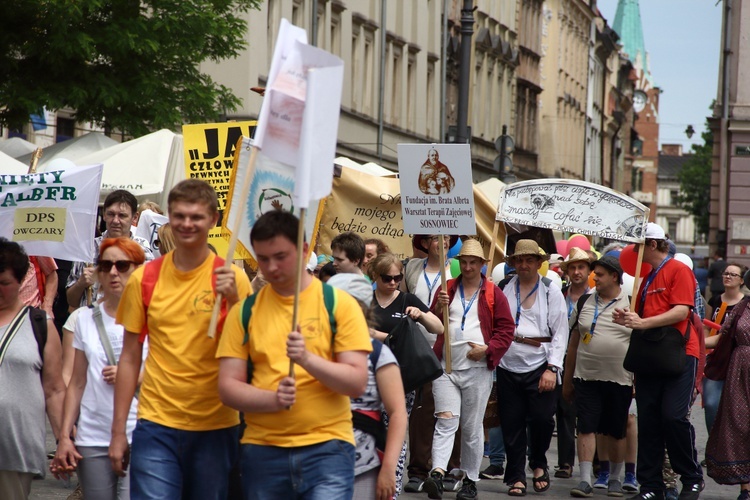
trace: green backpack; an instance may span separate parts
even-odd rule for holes
[[[322,283],[323,295],[325,307],[328,313],[331,332],[331,345],[333,346],[337,329],[335,314],[338,302],[335,288],[325,283]],[[252,310],[257,297],[264,290],[262,289],[257,293],[249,296],[244,299],[241,307],[241,319],[244,329],[243,345],[246,345],[249,340],[249,325],[252,315]],[[248,356],[247,379],[248,383],[252,381],[253,367],[252,359]]]

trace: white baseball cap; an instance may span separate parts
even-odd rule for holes
[[[647,239],[662,240],[666,240],[666,235],[662,227],[655,223],[649,222],[646,228],[645,238]]]
[[[315,252],[311,252],[309,260],[306,266],[306,268],[310,273],[314,272],[318,264],[317,256]]]

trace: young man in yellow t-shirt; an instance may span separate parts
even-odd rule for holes
[[[250,294],[250,283],[244,272],[235,266],[230,269],[215,266],[216,257],[208,248],[208,232],[218,221],[218,202],[214,189],[203,181],[187,180],[179,183],[170,192],[168,200],[169,221],[174,232],[175,250],[164,255],[148,308],[144,307],[143,293],[144,266],[133,272],[123,292],[116,319],[126,330],[116,379],[114,415],[109,455],[115,472],[123,476],[130,460],[131,494],[132,499],[173,498],[204,500],[223,500],[227,498],[230,469],[238,460],[239,417],[236,411],[223,405],[217,391],[219,364],[215,357],[217,341],[206,336],[217,292],[222,293],[229,307]],[[125,436],[125,424],[140,372],[142,345],[139,336],[147,325],[150,353],[145,362],[144,377],[139,397],[138,422],[133,434],[131,452]]]
[[[297,249],[298,219],[288,212],[274,211],[261,215],[252,228],[251,241],[260,269],[268,283],[256,296],[248,326],[242,323],[242,302],[230,310],[217,354],[220,359],[219,392],[224,403],[243,412],[248,423],[242,439],[241,466],[244,499],[351,498],[353,491],[355,451],[349,397],[359,397],[365,390],[367,381],[367,353],[372,349],[366,321],[356,300],[344,292],[336,291],[334,311],[336,330],[334,337],[324,300],[323,284],[308,273],[302,271],[299,304],[298,328],[292,330],[292,311],[294,299],[296,266],[299,250],[307,254],[308,244]],[[288,377],[290,359],[295,363],[295,378]],[[253,371],[248,384],[248,358],[252,361]]]

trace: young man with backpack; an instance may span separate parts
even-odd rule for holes
[[[239,421],[238,412],[223,405],[217,392],[219,364],[215,357],[217,341],[206,335],[217,294],[223,295],[223,310],[250,294],[250,283],[244,272],[235,266],[224,268],[223,261],[208,249],[208,232],[218,221],[218,202],[214,188],[202,181],[190,179],[178,183],[169,194],[168,205],[169,221],[174,233],[175,250],[133,272],[122,295],[116,319],[126,329],[116,382],[110,458],[115,472],[122,474],[130,459],[131,495],[132,499],[170,498],[224,500],[227,496],[230,470],[238,458]],[[128,413],[141,369],[142,344],[147,334],[150,341],[139,398],[138,421],[132,437],[132,450],[128,449],[125,428]]]
[[[503,289],[515,321],[515,340],[501,361],[497,371],[498,406],[507,458],[505,481],[510,487],[508,494],[512,496],[524,496],[526,492],[525,466],[527,446],[527,424],[529,428],[529,466],[533,471],[533,488],[540,493],[548,490],[551,485],[546,456],[552,437],[556,404],[555,386],[559,383],[569,336],[567,314],[562,292],[552,281],[539,275],[542,262],[548,258],[534,240],[522,239],[517,242],[514,253],[506,257],[507,262],[516,269],[516,274]]]
[[[359,305],[354,298],[321,282],[303,270],[299,277],[295,274],[299,252],[307,253],[308,245],[297,248],[299,220],[289,212],[274,211],[263,214],[253,225],[250,237],[258,265],[268,283],[259,292],[230,310],[217,354],[220,359],[219,392],[225,404],[244,413],[247,425],[242,438],[241,465],[244,499],[351,498],[353,490],[355,454],[350,397],[359,397],[365,390],[368,378],[367,359],[372,347],[366,321]],[[297,328],[292,328],[296,279],[301,279]],[[294,377],[290,376],[290,361],[294,363]]]

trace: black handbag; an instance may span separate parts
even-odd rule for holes
[[[389,334],[384,342],[393,352],[399,364],[405,393],[413,391],[427,383],[436,379],[442,375],[443,371],[441,364],[436,355],[425,338],[416,322],[408,316],[403,316],[398,324]]]
[[[685,348],[689,338],[690,326],[689,320],[684,336],[676,327],[668,326],[643,330],[636,329],[632,331],[630,343],[622,365],[625,369],[636,374],[659,376],[676,376],[682,374],[685,368],[687,357]]]

